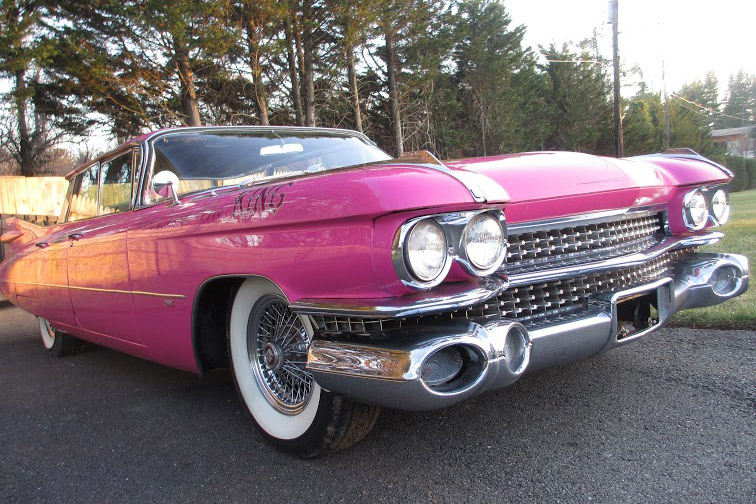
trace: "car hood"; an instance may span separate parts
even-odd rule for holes
[[[511,200],[507,213],[510,222],[540,219],[599,210],[618,209],[663,203],[667,203],[672,188],[683,185],[727,180],[728,176],[716,167],[701,161],[645,157],[641,158],[617,159],[578,153],[562,152],[534,152],[518,154],[447,161],[443,164],[453,171],[469,171],[483,175],[504,188]]]

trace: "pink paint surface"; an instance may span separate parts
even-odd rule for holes
[[[399,280],[391,262],[391,246],[398,227],[413,216],[487,207],[504,208],[509,224],[595,211],[669,204],[672,232],[682,232],[679,207],[683,195],[694,185],[728,181],[728,177],[717,168],[700,161],[669,159],[610,159],[580,154],[547,152],[450,161],[449,169],[481,173],[505,188],[512,202],[476,203],[467,188],[448,173],[420,165],[386,164],[326,172],[249,187],[218,189],[215,195],[203,194],[183,197],[180,206],[165,203],[125,213],[44,228],[16,221],[9,224],[24,235],[12,242],[14,257],[0,264],[0,290],[13,302],[76,336],[187,371],[198,372],[192,345],[192,308],[201,285],[212,277],[261,275],[274,281],[292,303],[303,298],[371,298],[397,296],[411,292]],[[66,236],[80,231],[86,238],[72,243]],[[39,284],[67,285],[80,288],[43,287]],[[458,268],[449,279],[457,279],[465,274]],[[171,298],[130,292],[184,296]],[[47,241],[51,246],[40,250],[35,245]]]

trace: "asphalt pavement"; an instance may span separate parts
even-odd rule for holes
[[[446,410],[418,413],[385,410],[370,437],[349,451],[313,460],[299,460],[267,446],[246,417],[227,372],[215,372],[201,378],[96,346],[74,357],[54,358],[43,351],[35,319],[15,308],[0,306],[0,503],[217,502],[534,502],[756,502],[756,331],[714,331],[669,328],[636,344],[568,366],[528,375],[509,388],[493,391]]]

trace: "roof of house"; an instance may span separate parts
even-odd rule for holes
[[[713,137],[718,137],[734,135],[743,134],[748,134],[755,129],[756,129],[756,125],[752,125],[750,126],[746,126],[733,128],[717,129],[712,130],[711,135]]]

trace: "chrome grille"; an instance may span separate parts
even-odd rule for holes
[[[613,292],[656,280],[669,275],[673,262],[689,251],[678,251],[667,253],[655,259],[640,265],[552,281],[510,288],[497,297],[469,308],[441,314],[399,319],[368,319],[340,316],[312,316],[316,329],[320,331],[335,332],[369,333],[404,326],[423,324],[452,319],[489,318],[504,318],[530,323],[535,323],[571,315],[588,309],[595,300],[597,294]]]
[[[462,317],[466,318],[495,316],[520,320],[527,320],[547,316],[557,315],[587,308],[590,300],[596,294],[613,292],[656,280],[669,274],[670,263],[677,258],[677,253],[669,253],[642,265],[548,282],[511,288],[496,298],[466,310],[461,310],[452,314],[452,318]]]
[[[662,213],[637,216],[625,216],[610,221],[539,231],[518,233],[515,226],[508,238],[508,252],[502,271],[509,275],[528,272],[550,267],[561,267],[612,258],[644,250],[659,242],[663,235],[663,226]]]

